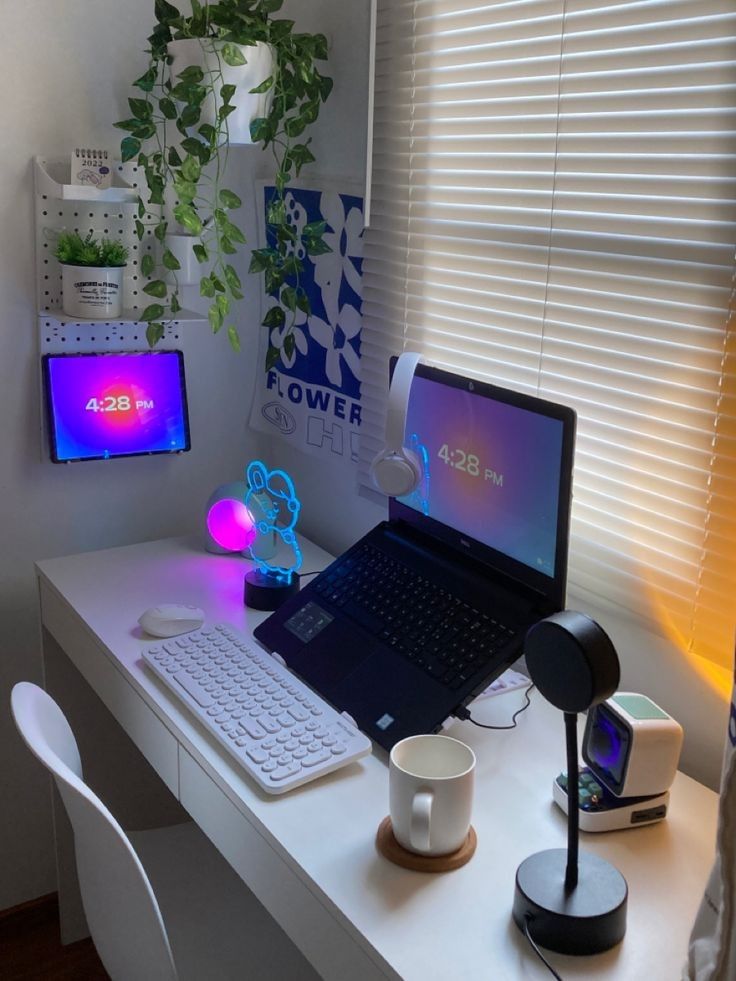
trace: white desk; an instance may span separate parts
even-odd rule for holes
[[[136,620],[144,608],[169,600],[203,607],[209,617],[251,631],[263,615],[245,609],[242,602],[244,560],[205,554],[197,542],[175,539],[44,561],[38,564],[45,661],[66,657],[88,682],[172,792],[324,977],[336,981],[389,978],[424,981],[435,979],[545,979],[549,976],[510,919],[516,867],[529,853],[565,844],[565,817],[551,804],[551,781],[564,763],[563,717],[536,695],[514,731],[488,732],[458,721],[449,731],[473,747],[479,759],[473,822],[478,834],[478,850],[468,866],[447,875],[425,875],[396,868],[375,853],[374,832],[387,811],[387,767],[384,756],[375,755],[280,798],[263,796],[144,667],[139,654],[143,642]],[[593,958],[550,957],[564,978],[674,981],[679,975],[689,931],[712,859],[718,796],[678,773],[667,821],[655,826],[597,836],[582,835],[581,845],[612,861],[626,877],[630,891],[627,936],[618,948]],[[519,692],[484,701],[475,714],[484,721],[505,722],[522,700]],[[306,543],[304,570],[322,569],[330,556]]]

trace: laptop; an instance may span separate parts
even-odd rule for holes
[[[533,623],[565,607],[575,416],[573,409],[422,364],[415,371],[407,412],[406,442],[423,460],[423,478],[418,488],[404,498],[389,499],[389,519],[380,523],[254,630],[256,639],[339,710],[347,713],[360,729],[386,750],[406,736],[437,731],[448,717],[462,712],[468,703],[520,656],[526,631]]]

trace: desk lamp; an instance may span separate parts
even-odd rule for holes
[[[527,633],[524,650],[530,677],[541,693],[551,704],[563,711],[565,721],[569,802],[567,848],[542,851],[528,858],[518,867],[512,917],[519,928],[542,946],[560,953],[578,955],[598,953],[611,948],[623,938],[626,927],[627,884],[620,872],[602,858],[578,850],[579,826],[577,714],[605,700],[615,692],[620,678],[619,660],[610,638],[595,621],[576,611],[562,611],[535,624]]]

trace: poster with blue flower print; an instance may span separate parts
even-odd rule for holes
[[[281,327],[261,328],[256,390],[250,421],[253,428],[281,436],[297,447],[314,455],[356,463],[361,420],[360,387],[360,354],[362,317],[363,196],[358,195],[291,185],[284,196],[288,220],[295,233],[295,250],[304,267],[298,278],[292,277],[288,283],[305,291],[309,301],[309,315],[298,308]],[[317,255],[308,255],[301,241],[301,231],[312,222],[325,222],[324,240],[331,250]],[[259,201],[262,241],[269,244],[265,234],[267,206],[275,193],[274,185],[264,184]],[[263,315],[277,302],[275,295],[266,298]]]

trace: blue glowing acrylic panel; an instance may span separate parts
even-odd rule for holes
[[[189,428],[182,354],[176,351],[109,354],[48,355],[43,358],[51,454],[54,463],[184,451],[190,449]]]
[[[301,507],[292,479],[286,472],[280,469],[269,470],[263,461],[255,460],[249,463],[246,469],[246,478],[248,489],[245,499],[245,504],[253,520],[256,532],[255,540],[249,544],[250,555],[260,572],[278,581],[290,582],[293,573],[301,567],[302,557],[295,531]],[[271,543],[275,536],[277,551],[275,557],[271,552]]]

